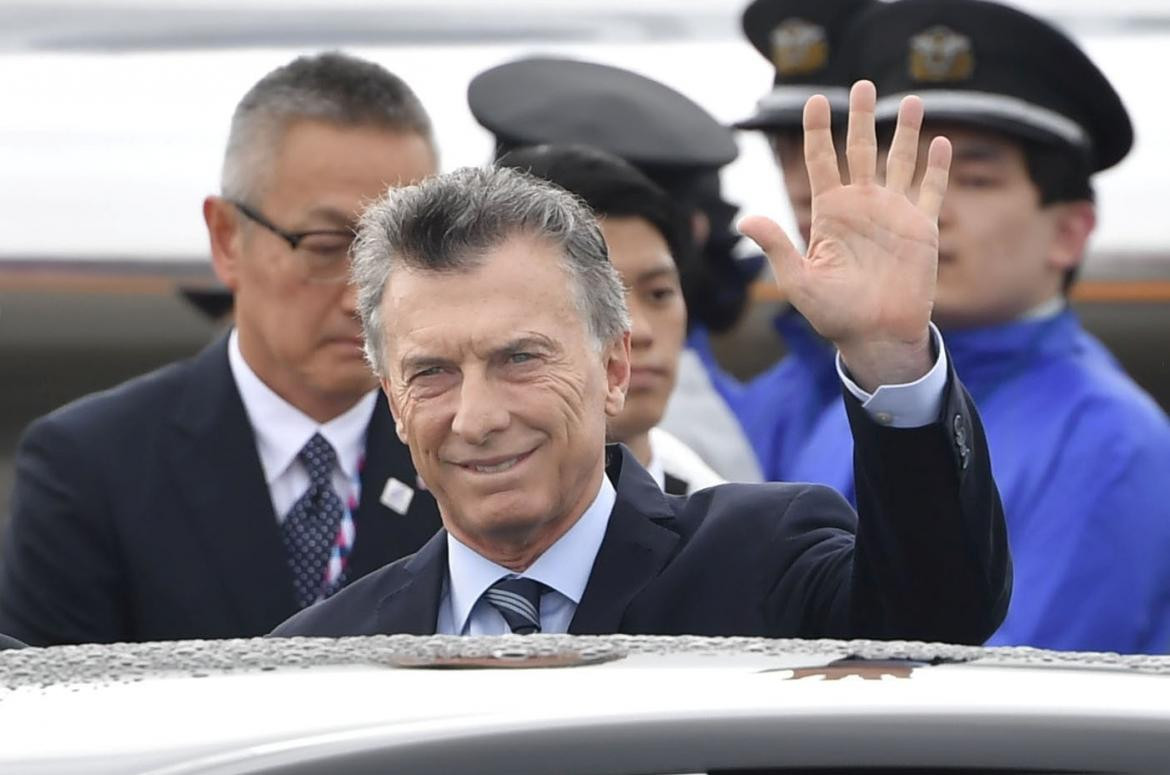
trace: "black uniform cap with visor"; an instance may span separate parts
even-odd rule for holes
[[[591,145],[615,155],[640,168],[680,173],[716,170],[735,159],[739,151],[730,132],[694,101],[665,85],[627,70],[601,64],[554,57],[529,57],[500,65],[475,76],[468,88],[468,104],[476,120],[495,135],[503,153],[516,147],[547,143]]]
[[[691,99],[662,83],[619,67],[559,57],[535,56],[504,63],[475,76],[468,88],[468,105],[475,119],[496,137],[496,158],[518,148],[541,144],[593,146],[627,161],[667,192],[678,206],[705,212],[712,231],[699,262],[684,262],[696,267],[695,276],[683,278],[690,320],[699,320],[715,331],[725,330],[737,321],[747,300],[747,286],[762,262],[740,262],[731,255],[739,236],[730,228],[737,209],[721,199],[719,170],[739,155],[733,132]]]
[[[879,124],[893,125],[901,98],[914,93],[923,99],[926,122],[937,121],[990,129],[1015,137],[1061,146],[1080,154],[1091,171],[1100,171],[1121,162],[1134,143],[1133,128],[1122,100],[1104,75],[1072,39],[1052,25],[1016,9],[985,0],[900,0],[877,6],[858,17],[840,44],[849,51],[853,76],[873,79],[878,93],[876,116]]]
[[[849,88],[855,76],[847,61],[848,51],[839,45],[845,30],[858,15],[877,4],[877,0],[756,0],[743,11],[742,24],[744,33],[753,46],[774,68],[773,88],[757,103],[755,115],[733,124],[736,129],[786,131],[801,130],[804,105],[810,96],[822,93],[829,101],[834,122],[842,125],[848,111]]]

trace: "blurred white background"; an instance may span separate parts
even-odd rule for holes
[[[39,0],[34,3],[0,2],[0,177],[0,260],[109,259],[196,261],[207,254],[199,204],[204,195],[217,190],[220,159],[230,113],[242,93],[264,73],[301,52],[340,47],[379,62],[411,83],[433,116],[445,169],[484,163],[491,154],[491,139],[470,117],[465,98],[467,81],[487,67],[530,53],[556,54],[609,63],[636,71],[676,87],[726,123],[744,117],[771,83],[770,68],[740,36],[741,2],[639,0],[447,2],[267,0],[161,0],[70,2]],[[1168,248],[1170,227],[1162,210],[1170,197],[1170,105],[1162,76],[1170,49],[1170,3],[1165,0],[1020,0],[1015,4],[1046,15],[1078,38],[1122,93],[1137,126],[1138,144],[1125,163],[1099,177],[1102,210],[1095,251],[1116,275],[1145,274],[1143,259]],[[741,157],[724,171],[726,196],[748,211],[769,213],[789,223],[777,175],[760,136],[740,133]],[[1090,261],[1090,275],[1107,268]]]

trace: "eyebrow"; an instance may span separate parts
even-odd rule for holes
[[[638,275],[634,279],[635,283],[639,283],[654,280],[666,276],[673,278],[678,278],[680,274],[677,268],[672,261],[670,266],[664,266],[648,270]]]
[[[531,334],[524,336],[518,337],[507,342],[501,346],[496,348],[492,352],[493,355],[505,355],[529,349],[556,349],[555,342],[546,336],[537,334]]]
[[[534,334],[515,338],[495,348],[491,352],[492,358],[510,354],[528,349],[535,349],[556,350],[556,344],[553,340],[543,335]],[[412,373],[434,367],[443,367],[451,364],[451,359],[423,354],[421,355],[406,355],[401,359],[399,364],[403,373]]]

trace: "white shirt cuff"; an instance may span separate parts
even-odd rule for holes
[[[875,422],[885,426],[897,428],[910,428],[926,426],[937,421],[940,415],[947,377],[947,358],[940,331],[931,322],[930,329],[937,355],[935,364],[927,374],[910,383],[880,386],[871,394],[859,387],[848,375],[838,351],[836,358],[836,367],[840,378],[849,392],[861,402],[863,407]]]

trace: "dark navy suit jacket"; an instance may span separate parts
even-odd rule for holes
[[[81,399],[31,424],[16,454],[16,477],[0,575],[0,630],[34,645],[72,643],[259,636],[296,612],[291,574],[249,421],[230,370],[225,336],[190,360],[176,363],[107,391]],[[440,526],[437,507],[430,493],[417,491],[405,516],[383,506],[379,500],[389,476],[414,487],[417,478],[406,447],[397,439],[385,401],[379,400],[369,426],[360,504],[355,516],[356,540],[347,571],[352,580],[420,548]]]
[[[940,422],[918,429],[889,429],[874,423],[852,396],[845,396],[854,430],[860,518],[836,492],[820,486],[791,484],[721,485],[685,497],[665,495],[625,448],[609,448],[606,473],[616,488],[617,499],[585,590],[570,626],[570,633],[684,634],[733,636],[903,638],[979,644],[994,631],[1005,614],[1010,593],[1011,569],[1002,514],[979,421],[963,388],[951,374]],[[440,532],[417,553],[369,576],[328,600],[310,607],[276,629],[274,636],[336,636],[386,633],[433,634],[447,567],[446,532]]]

